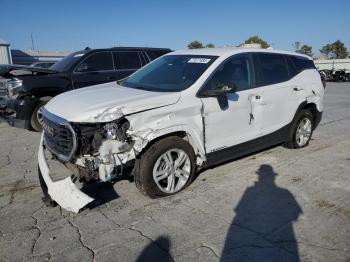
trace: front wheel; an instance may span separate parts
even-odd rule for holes
[[[191,183],[195,172],[195,155],[191,145],[180,137],[172,136],[163,139],[153,144],[140,158],[136,160],[134,173],[135,179],[135,183],[139,190],[152,198],[162,197],[174,194],[182,190]]]
[[[30,127],[35,131],[40,132],[42,131],[42,127],[40,121],[41,123],[42,115],[42,110],[43,106],[48,102],[46,101],[39,101],[35,106],[32,113],[30,121]]]
[[[295,119],[295,120],[292,125],[291,131],[289,137],[289,141],[286,142],[285,145],[288,148],[300,148],[305,147],[309,144],[313,132],[314,122],[312,113],[308,110],[303,110],[298,113],[298,114]]]

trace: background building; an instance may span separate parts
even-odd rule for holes
[[[71,52],[55,51],[47,51],[29,50],[25,50],[13,49],[11,51],[13,62],[14,64],[29,65],[35,62],[56,61],[57,61],[68,55]]]
[[[350,70],[350,59],[316,59],[318,60],[314,60],[315,65],[319,71],[320,70],[329,69],[329,70],[336,69],[343,69]]]

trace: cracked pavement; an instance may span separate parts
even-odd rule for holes
[[[279,146],[201,172],[193,184],[179,194],[163,199],[150,199],[139,193],[133,183],[126,180],[119,181],[114,184],[100,184],[88,190],[97,190],[96,195],[101,198],[99,205],[93,206],[77,214],[70,213],[58,207],[43,206],[37,174],[37,162],[36,155],[40,134],[11,127],[0,118],[0,261],[215,261],[350,261],[350,83],[327,83],[324,117],[309,146],[300,150],[289,150]]]

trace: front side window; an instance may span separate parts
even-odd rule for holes
[[[168,55],[160,58],[142,68],[138,71],[122,82],[120,84],[127,87],[142,89],[150,91],[159,91],[164,92],[181,91],[192,85],[217,58],[216,56],[188,55]]]
[[[139,53],[135,51],[122,51],[118,52],[113,52],[117,70],[134,69],[138,69],[141,67],[141,63],[139,55]]]
[[[224,86],[232,86],[236,88],[236,91],[241,91],[249,89],[253,87],[253,71],[251,59],[249,54],[239,54],[234,56],[219,66],[218,68],[212,76],[208,81],[204,89],[214,89],[221,88]]]
[[[76,63],[78,62],[78,60],[82,58],[85,54],[85,52],[84,51],[80,51],[71,54],[65,57],[52,65],[49,69],[59,71],[59,72],[68,70],[69,69]]]
[[[81,63],[79,65],[76,70],[78,72],[90,72],[97,71],[114,70],[113,63],[111,52],[99,52],[90,55]]]
[[[257,86],[263,86],[270,85],[282,82],[289,80],[289,74],[287,66],[285,56],[278,54],[255,54],[256,60],[257,82],[256,80]]]

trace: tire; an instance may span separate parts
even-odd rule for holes
[[[289,135],[289,139],[285,144],[285,148],[296,149],[306,147],[309,143],[311,139],[314,127],[314,117],[311,112],[310,110],[301,110],[296,116],[294,119],[291,130]],[[307,124],[309,122],[310,126],[307,130],[299,131],[300,126],[306,126]],[[299,137],[300,132],[303,133],[303,138]]]
[[[190,184],[194,177],[196,166],[195,155],[191,145],[180,137],[174,136],[167,137],[158,141],[152,145],[135,161],[134,176],[136,187],[144,194],[152,198],[165,197],[180,192]],[[169,166],[167,163],[172,163],[166,160],[169,155],[172,159],[174,164],[170,171],[163,171],[168,170]],[[177,167],[176,161],[182,162],[177,159],[185,159],[182,166]],[[160,177],[167,176],[162,180],[156,181],[156,176]],[[169,183],[169,179],[175,182],[173,183]],[[157,169],[162,165],[162,170]],[[166,191],[168,187],[170,191]],[[170,175],[166,176],[168,172]],[[168,185],[175,185],[172,187]]]
[[[34,130],[35,131],[40,132],[42,131],[42,127],[39,121],[38,116],[38,114],[39,110],[49,101],[39,101],[35,106],[32,113],[30,121],[30,129]]]

